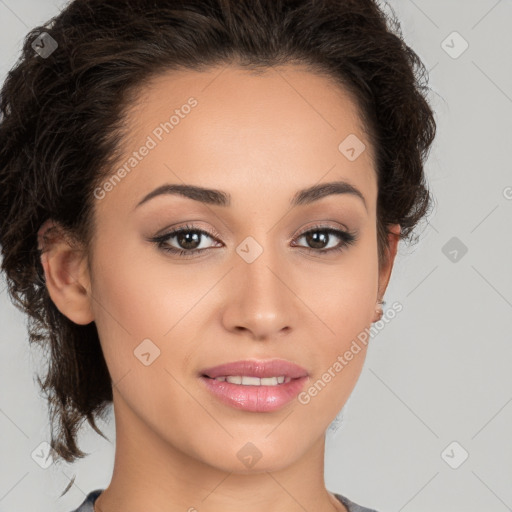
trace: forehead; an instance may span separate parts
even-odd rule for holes
[[[128,129],[125,145],[125,163],[132,152],[151,140],[153,148],[140,161],[115,194],[123,194],[126,201],[134,204],[151,189],[164,183],[187,183],[230,191],[235,198],[238,191],[283,191],[289,196],[296,190],[323,181],[345,179],[364,191],[371,205],[376,194],[376,179],[373,164],[373,153],[356,106],[349,94],[326,76],[295,66],[288,65],[257,72],[230,66],[213,68],[206,71],[181,70],[164,72],[141,87],[136,98],[126,110],[126,125]],[[356,159],[347,158],[346,148],[355,144],[357,153],[365,148]]]

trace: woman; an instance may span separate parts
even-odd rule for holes
[[[113,404],[116,428],[116,453],[112,480],[106,489],[92,490],[77,510],[81,512],[215,510],[372,511],[324,487],[324,433],[353,390],[364,364],[367,343],[353,344],[379,318],[399,241],[407,239],[431,205],[423,167],[435,134],[435,122],[420,79],[424,66],[373,0],[134,0],[128,1],[74,0],[50,23],[28,34],[21,58],[3,85],[0,107],[0,233],[5,273],[13,302],[30,316],[30,339],[48,349],[48,372],[41,384],[48,397],[53,429],[53,455],[70,462],[85,455],[76,444],[77,430],[85,418],[100,435],[94,420]]]

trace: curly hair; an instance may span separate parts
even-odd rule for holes
[[[417,54],[403,40],[399,22],[372,0],[74,0],[45,24],[30,31],[25,38],[21,56],[9,72],[0,93],[0,241],[9,295],[15,305],[28,315],[29,342],[38,344],[47,356],[47,374],[38,381],[48,401],[52,431],[51,448],[68,463],[87,455],[77,447],[77,432],[85,419],[102,436],[95,423],[112,401],[112,383],[101,348],[95,323],[76,325],[57,309],[47,291],[36,231],[48,219],[54,219],[77,246],[89,251],[93,235],[94,189],[112,174],[129,129],[124,122],[127,109],[138,91],[154,77],[170,70],[206,70],[217,65],[235,65],[249,69],[263,69],[288,63],[305,65],[311,71],[325,74],[353,98],[373,149],[378,186],[377,213],[377,238],[380,264],[386,256],[388,225],[398,223],[401,227],[400,239],[413,241],[413,228],[430,212],[432,201],[424,175],[424,164],[435,136],[436,122],[427,100],[426,69]],[[46,32],[58,45],[51,54],[42,56],[34,51],[33,41]]]

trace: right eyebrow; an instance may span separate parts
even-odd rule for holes
[[[146,195],[136,206],[136,208],[153,198],[159,195],[166,194],[170,194],[181,195],[188,198],[208,204],[228,207],[231,203],[231,199],[229,194],[225,192],[213,189],[209,189],[192,185],[168,184],[164,184]]]

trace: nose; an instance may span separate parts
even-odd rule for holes
[[[271,253],[270,249],[265,249],[257,259],[250,263],[241,259],[230,274],[230,278],[226,285],[227,289],[225,302],[222,314],[223,327],[231,332],[244,334],[255,340],[273,339],[289,333],[297,327],[301,302],[295,292],[292,272],[286,270],[287,266],[283,255],[278,256],[275,251]]]

